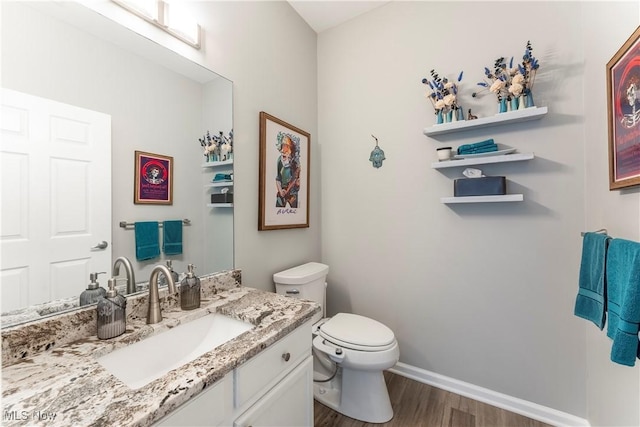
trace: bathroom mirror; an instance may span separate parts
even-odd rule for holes
[[[138,283],[147,281],[152,267],[171,259],[175,272],[182,273],[187,270],[187,264],[194,264],[198,275],[233,269],[233,206],[211,206],[211,193],[221,190],[208,185],[216,173],[232,174],[233,162],[213,167],[207,164],[199,140],[207,133],[228,135],[232,130],[232,82],[176,53],[81,5],[62,2],[2,2],[1,25],[1,87],[108,115],[111,119],[111,158],[103,160],[111,163],[111,191],[87,209],[110,214],[110,234],[107,239],[110,261],[106,273],[98,278],[101,286],[106,287],[113,261],[121,255],[131,259]],[[173,157],[173,199],[171,205],[134,204],[134,166],[135,150]],[[32,300],[16,279],[2,267],[2,296],[3,328],[33,318],[31,314],[7,323],[5,314],[50,301],[74,301],[86,287],[94,267],[87,264],[79,275],[64,278],[68,285],[64,295],[59,289],[49,289],[47,283],[38,283],[50,297]],[[149,261],[136,261],[134,225],[136,221],[161,221],[189,219],[183,227],[183,254],[174,256],[161,255]],[[37,215],[46,222],[54,213],[44,210]],[[52,276],[50,270],[38,277]],[[159,243],[162,249],[162,227]],[[39,314],[51,314],[49,309]]]

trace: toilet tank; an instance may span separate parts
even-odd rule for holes
[[[326,277],[328,273],[328,266],[320,263],[310,262],[274,274],[273,277],[276,289],[276,293],[292,297],[314,301],[320,305],[322,309],[321,313],[314,317],[314,321],[319,319],[325,316]]]

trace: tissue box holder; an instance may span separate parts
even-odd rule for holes
[[[490,176],[492,177],[470,178],[454,179],[454,197],[474,196],[495,195],[506,195],[506,181],[504,176]]]
[[[233,203],[233,193],[226,192],[228,193],[219,193],[211,194],[211,203]]]

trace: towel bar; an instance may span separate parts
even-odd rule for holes
[[[125,221],[121,221],[120,220],[119,225],[122,228],[132,227],[135,225],[135,221],[134,223],[130,223]],[[182,221],[184,225],[191,225],[191,220],[189,219],[183,219]],[[162,222],[159,222],[159,227],[162,227]]]
[[[608,232],[606,228],[604,228],[600,229],[593,232],[598,233],[608,234]],[[581,236],[584,236],[586,232],[581,232]]]

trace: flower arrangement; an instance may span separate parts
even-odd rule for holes
[[[456,82],[450,80],[445,77],[440,77],[438,73],[433,69],[430,71],[431,81],[427,78],[422,78],[422,83],[429,87],[426,97],[432,102],[436,114],[446,114],[453,111],[455,115],[460,108],[457,101],[458,87],[464,73],[461,71]]]
[[[198,139],[203,150],[203,154],[208,161],[224,161],[232,158],[233,146],[233,130],[231,130],[227,138],[222,131],[219,131],[219,135],[211,136],[209,131],[201,138]]]
[[[484,68],[485,75],[491,82],[483,81],[478,83],[479,86],[483,87],[492,93],[496,94],[498,102],[505,100],[510,101],[523,95],[530,95],[539,65],[538,61],[532,54],[533,49],[529,40],[526,45],[525,51],[522,62],[515,67],[513,65],[513,56],[510,60],[508,68],[504,56],[496,59],[492,70],[486,67]],[[471,97],[477,97],[481,92],[474,92]]]

